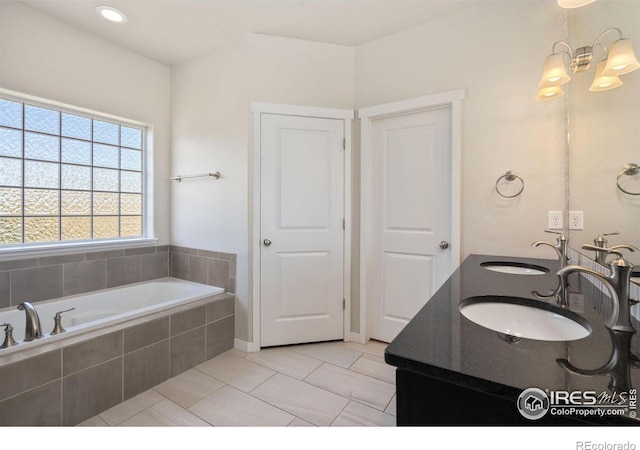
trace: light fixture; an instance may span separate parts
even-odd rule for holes
[[[603,71],[603,75],[609,76],[612,75],[624,75],[640,68],[640,64],[637,60],[633,50],[632,44],[630,39],[619,39],[612,44],[609,49],[607,63]]]
[[[554,98],[564,95],[564,92],[560,86],[553,86],[549,87],[545,87],[541,88],[537,96],[537,99],[542,100]]]
[[[603,71],[608,60],[604,60],[597,64],[596,73],[593,81],[589,91],[594,92],[603,91],[613,89],[618,87],[622,85],[623,83],[617,75],[607,76],[603,75]]]
[[[597,45],[603,49],[605,57],[597,66],[594,79],[589,90],[593,92],[609,90],[619,87],[624,83],[618,77],[638,69],[640,65],[634,53],[631,40],[622,37],[622,32],[616,28],[611,28],[606,30],[597,37],[591,46],[578,47],[575,51],[566,41],[557,41],[552,48],[552,54],[546,58],[542,77],[539,85],[540,89],[537,99],[548,99],[560,96],[564,93],[562,89],[554,90],[550,88],[559,87],[569,81],[571,77],[567,74],[564,57],[568,56],[569,66],[573,74],[587,71],[590,67],[593,59],[594,49]],[[617,40],[613,42],[608,50],[599,40],[611,32],[617,32],[619,36]],[[555,50],[559,46],[563,46],[567,49]]]
[[[570,76],[567,73],[565,68],[562,54],[558,53],[554,53],[546,58],[542,77],[538,87],[547,87],[558,86],[566,83],[570,80]]]
[[[560,7],[569,9],[581,7],[594,2],[596,0],[558,0],[558,2],[557,2]]]
[[[96,12],[103,18],[109,21],[116,23],[123,24],[127,22],[128,20],[125,14],[117,9],[112,7],[106,6],[96,6]]]

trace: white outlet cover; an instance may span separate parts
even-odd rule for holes
[[[578,230],[584,230],[584,215],[583,211],[569,211],[569,229]]]
[[[549,211],[548,216],[548,228],[552,230],[559,230],[563,229],[563,211]]]

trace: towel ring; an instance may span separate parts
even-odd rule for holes
[[[619,190],[629,195],[639,196],[640,192],[632,192],[628,191],[621,187],[620,182],[620,178],[624,175],[632,176],[638,174],[640,171],[640,166],[635,163],[628,163],[624,165],[622,170],[618,175],[616,181],[617,186]]]
[[[505,198],[512,198],[516,197],[522,193],[524,189],[525,185],[524,180],[513,171],[510,170],[496,180],[496,190],[499,195]],[[521,186],[518,192],[512,195],[506,195],[501,192],[500,193],[499,184],[502,179],[509,181],[515,181],[516,179],[520,181]]]

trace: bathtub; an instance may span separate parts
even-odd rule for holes
[[[13,353],[31,349],[64,340],[86,334],[90,337],[107,328],[116,328],[120,324],[134,323],[136,318],[146,317],[169,310],[173,311],[180,307],[225,292],[222,288],[200,284],[180,279],[167,277],[155,280],[45,301],[32,303],[39,315],[43,337],[29,342],[24,342],[26,316],[24,311],[20,311],[14,306],[0,310],[0,323],[10,323],[14,327],[13,336],[19,345],[0,350],[0,358]],[[54,317],[56,312],[71,309],[76,308],[62,314],[62,325],[66,332],[51,336],[51,332],[54,328]],[[1,332],[0,343],[5,339]]]

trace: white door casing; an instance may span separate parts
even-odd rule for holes
[[[359,111],[362,121],[362,182],[360,335],[355,337],[363,343],[368,337],[390,342],[427,301],[459,264],[459,161],[459,130],[460,102],[464,96],[462,90],[367,108]],[[448,243],[448,248],[440,248],[441,241]]]
[[[348,235],[342,224],[348,217],[344,208],[349,207],[346,170],[350,170],[350,164],[346,164],[345,127],[350,121],[343,118],[317,117],[317,108],[290,107],[297,113],[309,111],[315,117],[280,114],[286,105],[259,105],[254,110],[254,121],[258,121],[258,147],[259,159],[254,155],[254,183],[259,181],[259,193],[254,184],[254,211],[253,224],[254,250],[253,259],[254,329],[253,346],[255,350],[267,346],[340,339],[344,338],[346,326],[344,304],[348,290]],[[255,213],[256,200],[259,200],[258,218]],[[333,110],[322,110],[330,117]],[[354,112],[339,111],[343,115]]]

